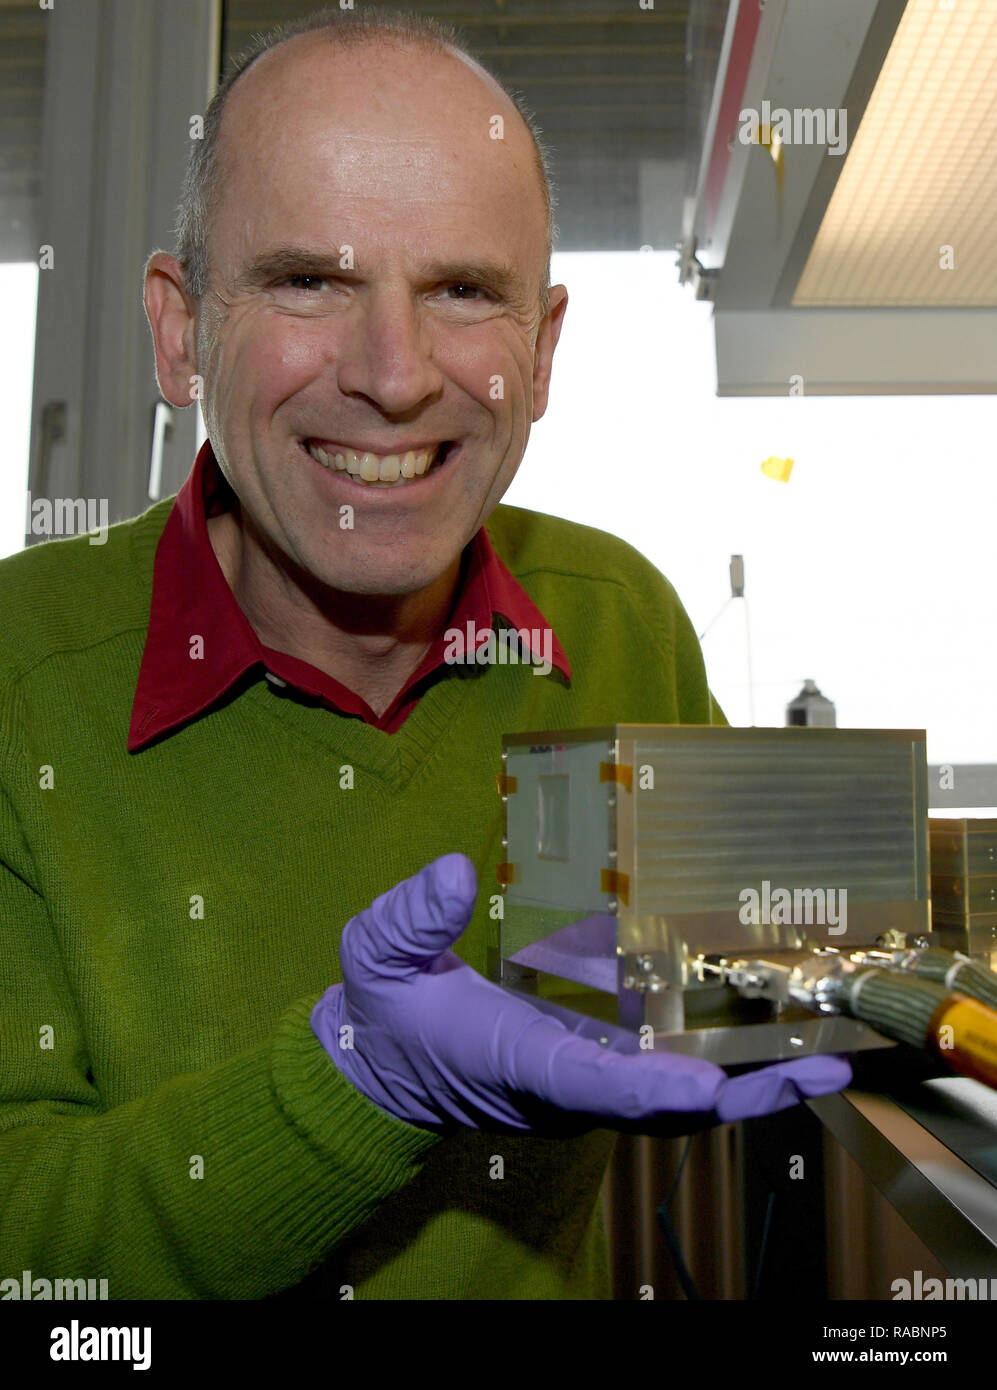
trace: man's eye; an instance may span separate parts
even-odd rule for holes
[[[486,291],[478,286],[462,282],[457,282],[447,287],[450,292],[456,294],[460,300],[469,300],[473,296],[488,297]]]
[[[294,288],[307,289],[315,289],[326,283],[323,276],[302,273],[287,276],[281,283]]]

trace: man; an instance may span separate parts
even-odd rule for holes
[[[178,259],[159,252],[148,263],[145,298],[163,395],[179,406],[201,392],[209,437],[181,494],[112,529],[98,556],[81,537],[11,558],[3,570],[2,910],[5,1041],[0,1237],[4,1265],[54,1277],[107,1277],[111,1298],[590,1297],[608,1293],[597,1193],[618,1126],[687,1116],[688,1127],[764,1113],[848,1083],[847,1064],[820,1057],[731,1081],[708,1063],[658,1055],[622,1056],[582,1040],[482,978],[492,929],[486,888],[502,855],[495,781],[502,732],[628,721],[710,722],[716,716],[692,628],[667,582],[627,545],[596,531],[499,505],[543,410],[567,293],[548,279],[549,202],[532,133],[499,86],[431,24],[378,18],[300,32],[262,53],[215,97],[186,187]],[[447,664],[443,631],[466,624],[553,629],[552,666]]]

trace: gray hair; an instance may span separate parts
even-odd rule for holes
[[[301,20],[280,25],[257,37],[236,59],[208,105],[204,120],[203,138],[192,140],[175,225],[176,257],[183,269],[189,294],[199,302],[206,293],[209,277],[207,230],[219,177],[219,138],[225,104],[234,84],[261,55],[300,35],[315,32],[326,34],[337,47],[350,47],[374,40],[413,44],[437,53],[455,52],[485,67],[458,38],[454,27],[426,16],[390,11],[344,12],[330,6]],[[518,109],[532,138],[535,160],[546,213],[546,266],[539,296],[542,316],[548,311],[556,200],[549,156],[535,117],[519,95],[509,90],[493,73],[489,74]]]

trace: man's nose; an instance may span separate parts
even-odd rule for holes
[[[404,290],[373,291],[366,303],[360,306],[351,332],[342,346],[338,364],[338,385],[344,395],[364,395],[387,414],[402,414],[413,409],[443,388],[443,377],[433,360],[433,331],[427,315]]]

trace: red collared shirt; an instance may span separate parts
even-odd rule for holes
[[[356,693],[310,663],[263,645],[239,605],[219,565],[208,535],[207,518],[230,509],[235,498],[218,465],[209,442],[205,442],[172,508],[156,550],[149,626],[131,715],[128,749],[133,752],[163,733],[201,714],[251,668],[261,666],[267,677],[321,699],[338,712],[359,717],[388,734],[396,731],[415,707],[429,680],[446,674],[444,629],[473,627],[477,633],[491,628],[496,613],[520,630],[551,626],[496,554],[484,526],[479,529],[465,550],[464,578],[452,611],[418,667],[379,718]],[[570,679],[570,669],[561,646],[552,631],[551,662]],[[186,660],[193,634],[199,635],[212,660]]]

